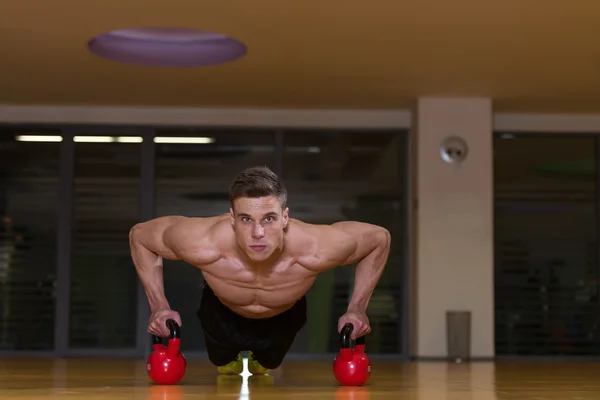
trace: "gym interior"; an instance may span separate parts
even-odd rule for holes
[[[474,1],[434,5],[382,1],[367,7],[353,3],[283,5],[273,2],[202,5],[183,0],[165,4],[133,0],[85,5],[65,0],[42,6],[29,0],[8,1],[0,26],[8,32],[0,41],[5,52],[0,83],[0,389],[10,398],[217,398],[417,398],[421,399],[598,398],[600,388],[594,377],[600,369],[600,195],[600,107],[597,68],[592,61],[600,4],[586,1],[568,7],[549,1],[546,10],[524,1],[482,5]],[[341,346],[336,320],[345,312],[354,284],[354,266],[343,266],[320,275],[308,294],[308,321],[291,348],[282,375],[219,377],[207,361],[202,331],[196,316],[204,278],[198,269],[181,261],[164,261],[164,285],[169,304],[182,315],[181,351],[189,361],[183,382],[170,386],[155,385],[147,378],[145,361],[152,350],[148,331],[148,303],[131,261],[128,232],[135,223],[164,215],[209,216],[229,211],[228,188],[237,171],[264,164],[284,178],[289,194],[290,217],[319,225],[352,219],[382,225],[392,233],[391,255],[367,309],[372,331],[366,338],[366,351],[373,364],[371,380],[358,388],[336,384],[331,365]],[[129,26],[178,26],[225,33],[245,44],[235,60],[207,66],[174,65],[191,59],[171,55],[171,65],[140,65],[140,59],[112,60],[98,34]],[[133,9],[116,14],[125,3]]]

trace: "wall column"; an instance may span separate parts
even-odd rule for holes
[[[428,98],[418,99],[413,120],[413,166],[415,211],[413,224],[415,241],[413,267],[413,281],[412,355],[418,358],[446,357],[446,335],[445,314],[447,310],[467,310],[472,312],[471,353],[473,357],[490,357],[494,355],[493,215],[493,156],[492,141],[493,117],[491,100],[479,98]],[[440,143],[448,136],[460,136],[468,143],[468,155],[462,164],[446,164],[440,157]]]

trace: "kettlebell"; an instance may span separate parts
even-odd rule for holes
[[[185,375],[187,363],[185,357],[180,351],[180,332],[178,324],[172,319],[166,320],[166,325],[170,330],[170,336],[167,346],[164,345],[162,338],[152,334],[153,339],[152,352],[147,361],[147,372],[150,379],[157,384],[168,385],[177,384]]]
[[[342,329],[340,333],[340,353],[334,358],[333,368],[334,374],[339,384],[346,386],[362,386],[371,378],[372,366],[370,360],[364,351],[365,347],[365,336],[358,337],[353,348],[351,345],[351,334],[354,328],[352,324],[348,323]]]

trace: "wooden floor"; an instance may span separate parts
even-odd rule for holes
[[[335,381],[331,371],[331,363],[320,361],[288,361],[280,376],[219,376],[206,361],[191,360],[184,380],[178,386],[159,386],[149,383],[142,360],[106,360],[90,359],[54,360],[0,359],[0,399],[80,399],[85,400],[108,399],[112,400],[129,399],[182,400],[224,398],[231,399],[341,399],[364,400],[368,399],[455,400],[478,400],[577,399],[581,400],[600,399],[600,363],[559,363],[555,362],[517,363],[489,363],[453,364],[428,362],[406,363],[374,360],[373,375],[368,385],[360,388],[340,387]]]

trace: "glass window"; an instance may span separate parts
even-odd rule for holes
[[[75,137],[73,235],[70,307],[70,348],[107,349],[134,348],[136,344],[137,294],[138,279],[131,259],[128,235],[132,226],[139,221],[140,165],[140,143],[110,142],[104,137],[94,137],[82,134]]]
[[[600,353],[598,337],[598,241],[596,136],[562,135],[525,135],[497,134],[494,141],[495,201],[494,238],[495,256],[495,287],[496,351],[500,355],[583,355]]]
[[[198,130],[159,130],[156,134],[156,216],[179,215],[194,217],[212,216],[229,212],[228,188],[236,174],[245,168],[257,165],[266,165],[275,171],[275,144],[274,133],[270,131],[239,130],[235,131],[221,130],[202,131]],[[173,261],[165,260],[163,272],[165,293],[172,309],[179,312],[185,329],[185,335],[189,340],[182,340],[182,350],[187,351],[201,351],[205,349],[203,333],[196,314],[200,304],[203,281],[202,275],[199,269],[181,261]]]
[[[377,224],[388,229],[392,236],[392,247],[386,268],[371,299],[367,312],[373,332],[366,339],[369,353],[402,353],[403,327],[402,322],[404,306],[403,291],[405,268],[405,232],[406,226],[405,183],[407,135],[402,132],[358,131],[293,131],[286,133],[284,140],[284,177],[289,193],[290,217],[317,224],[330,224],[338,221],[352,220]],[[309,310],[307,324],[294,343],[291,351],[299,353],[339,352],[338,319],[346,310],[352,294],[355,266],[346,266],[331,270],[319,276],[307,296]]]
[[[52,350],[54,346],[54,335],[57,229],[60,145],[60,137],[58,132],[9,131],[0,129],[0,350]],[[49,142],[30,142],[21,135],[46,135]]]

